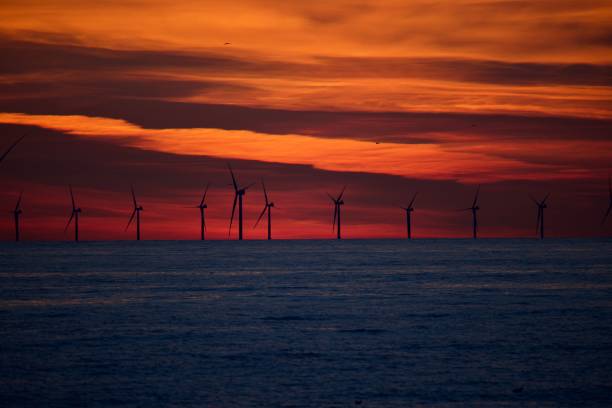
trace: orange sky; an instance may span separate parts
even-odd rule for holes
[[[0,46],[4,56],[0,66],[0,149],[26,131],[34,142],[24,143],[0,168],[3,185],[0,204],[10,209],[18,191],[47,192],[48,207],[61,207],[66,183],[77,171],[89,177],[70,182],[92,194],[120,199],[126,180],[147,185],[152,181],[134,170],[164,164],[158,190],[147,186],[149,199],[159,204],[152,226],[154,237],[190,238],[195,226],[176,231],[170,209],[181,201],[167,196],[167,188],[184,197],[196,193],[207,179],[219,176],[227,159],[250,171],[243,178],[267,178],[282,191],[291,190],[294,203],[307,203],[312,195],[325,196],[325,189],[349,184],[362,202],[354,210],[352,237],[402,236],[402,224],[392,209],[418,189],[447,195],[436,200],[423,198],[421,236],[463,236],[466,224],[453,210],[483,182],[511,216],[491,215],[482,228],[491,236],[532,234],[529,204],[508,204],[504,196],[558,190],[564,206],[555,217],[562,221],[566,212],[585,214],[588,222],[571,222],[550,231],[559,235],[605,235],[596,221],[606,204],[606,181],[612,154],[612,5],[606,1],[523,1],[495,0],[431,1],[338,1],[282,2],[258,0],[231,2],[185,1],[6,1],[0,6]],[[323,199],[281,216],[277,228],[283,237],[325,237],[329,204]],[[91,238],[125,238],[121,228],[115,233],[107,226],[126,221],[125,216],[109,210],[120,203],[90,204],[100,213],[89,226]],[[37,233],[43,239],[62,239],[52,222],[54,215],[32,210],[32,217],[45,227]],[[221,239],[229,210],[225,202],[222,210],[210,212],[214,233]],[[12,225],[9,218],[0,224],[0,237],[10,240]],[[365,198],[371,189],[393,198],[389,202]],[[82,156],[110,167],[83,169]],[[40,168],[42,147],[54,153],[43,160],[53,171]],[[304,185],[294,186],[285,174],[300,175]],[[172,177],[185,177],[180,189],[170,181]],[[103,149],[115,149],[112,156],[101,157]],[[224,196],[225,179],[216,189]],[[314,181],[330,179],[329,185],[317,185]]]

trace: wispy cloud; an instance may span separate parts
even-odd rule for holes
[[[38,126],[81,136],[114,139],[120,144],[143,149],[181,155],[198,155],[222,158],[312,166],[316,168],[331,171],[361,172],[392,175],[421,179],[456,180],[469,183],[514,180],[571,179],[591,176],[582,169],[544,161],[540,163],[523,161],[519,158],[527,148],[534,148],[538,143],[524,143],[521,147],[515,143],[498,145],[484,141],[461,144],[443,145],[431,143],[410,144],[378,143],[339,138],[332,139],[290,134],[286,135],[274,135],[245,131],[232,131],[217,129],[145,129],[122,120],[95,117],[34,115],[3,113],[0,117],[0,123]],[[572,142],[551,145],[548,149],[554,149],[555,157],[563,156],[604,161],[607,156],[596,153],[612,146],[611,141],[600,141],[587,144]]]

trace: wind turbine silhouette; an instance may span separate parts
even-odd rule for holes
[[[235,211],[237,200],[239,204],[239,240],[243,240],[243,197],[245,194],[247,189],[251,187],[254,183],[251,184],[243,188],[240,188],[237,182],[230,164],[228,162],[228,168],[231,174],[232,180],[233,185],[235,193],[232,210],[231,216],[228,236],[231,236],[231,230]]]
[[[473,238],[477,240],[477,232],[478,228],[477,219],[477,212],[480,208],[477,204],[478,196],[479,198],[480,184],[477,189],[473,203],[471,207],[464,209],[466,211],[471,211],[473,216]]]
[[[265,205],[258,219],[253,228],[256,228],[263,216],[266,212],[267,210],[267,216],[268,220],[267,227],[268,227],[267,238],[269,240],[271,240],[271,210],[273,206],[274,208],[274,202],[269,202],[266,189],[263,181],[262,179],[262,184],[265,200]]]
[[[602,220],[601,224],[604,225],[606,221],[608,216],[612,210],[612,181],[609,175],[609,181],[608,185],[609,189],[609,205],[607,210]]]
[[[74,217],[75,223],[75,242],[79,242],[79,235],[78,224],[79,214],[81,213],[81,209],[76,206],[74,197],[71,185],[69,185],[72,207],[72,211],[70,217],[66,226],[64,232],[66,232],[71,223]]]
[[[336,199],[328,193],[327,194],[334,204],[333,229],[334,230],[336,226],[336,219],[337,221],[337,239],[340,240],[341,238],[341,206],[344,205],[343,196],[346,187],[345,185]]]
[[[539,229],[540,235],[540,239],[544,239],[544,211],[547,207],[546,202],[550,194],[549,192],[542,201],[537,201],[534,197],[530,195],[530,197],[534,203],[538,206],[538,212],[536,225],[536,235]]]
[[[22,210],[20,206],[21,205],[22,195],[22,191],[20,194],[14,210],[13,212],[14,216],[15,228],[15,238],[17,242],[20,241],[20,224],[19,226],[20,215],[22,214]]]
[[[2,162],[5,158],[16,146],[19,143],[25,138],[25,135],[23,135],[10,145],[6,151],[0,156],[0,162]]]
[[[406,211],[407,236],[407,239],[411,239],[411,212],[413,212],[414,211],[413,204],[416,198],[417,194],[416,192],[409,204],[405,207],[399,207]]]
[[[209,182],[206,186],[205,190],[200,203],[199,204],[196,208],[199,208],[200,212],[201,220],[201,240],[205,240],[205,232],[206,228],[205,219],[205,209],[207,208],[207,204],[205,202],[206,195],[210,185],[210,183]]]
[[[143,207],[138,205],[134,191],[133,186],[131,186],[131,193],[132,195],[134,208],[127,225],[125,230],[127,231],[134,218],[135,215],[136,217],[136,240],[140,240],[140,213],[143,209]]]

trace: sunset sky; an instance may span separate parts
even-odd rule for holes
[[[241,184],[257,183],[245,195],[245,238],[265,238],[265,224],[251,228],[263,206],[262,178],[276,206],[273,216],[275,238],[332,238],[333,205],[325,193],[336,194],[346,185],[342,235],[347,238],[393,238],[405,235],[403,206],[418,191],[413,218],[415,237],[470,237],[471,213],[457,210],[470,206],[477,187],[481,183],[479,222],[481,237],[535,236],[537,208],[528,197],[551,193],[545,223],[549,236],[609,236],[612,232],[612,218],[603,227],[600,222],[608,205],[608,181],[612,160],[612,5],[609,1],[431,0],[301,1],[246,0],[233,2],[148,0],[54,1],[4,0],[0,6],[0,151],[4,151],[19,135],[28,135],[0,165],[0,239],[13,240],[12,208],[23,190],[22,237],[28,240],[71,239],[63,230],[71,211],[68,184],[72,184],[81,213],[81,239],[133,239],[134,230],[124,231],[131,212],[130,187],[132,183],[143,207],[142,230],[143,239],[198,239],[200,215],[195,207],[209,181],[208,237],[227,240],[233,193],[226,163],[230,162]]]

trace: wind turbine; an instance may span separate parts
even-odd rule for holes
[[[14,210],[13,212],[14,216],[15,228],[15,234],[16,241],[20,241],[20,233],[19,220],[20,216],[22,213],[21,206],[20,208],[22,197],[22,191],[20,194]]]
[[[537,224],[536,229],[536,235],[539,229],[541,239],[544,239],[544,211],[547,207],[546,202],[550,194],[549,192],[542,201],[537,201],[534,197],[530,195],[530,197],[534,203],[538,206]]]
[[[81,212],[81,208],[78,208],[75,203],[74,195],[73,194],[72,188],[69,184],[70,195],[71,197],[72,207],[72,211],[70,217],[66,226],[64,232],[66,232],[71,223],[74,217],[75,223],[75,242],[79,242],[78,223],[79,215]]]
[[[2,162],[7,155],[15,148],[15,146],[25,138],[25,135],[23,135],[10,145],[6,151],[0,156],[0,162]]]
[[[341,206],[344,205],[343,196],[346,187],[345,185],[336,199],[328,193],[327,194],[334,204],[333,229],[336,227],[336,219],[337,221],[337,239],[340,240],[341,238]]]
[[[128,223],[125,230],[127,231],[134,218],[135,215],[136,217],[136,240],[140,240],[140,213],[143,209],[143,207],[138,205],[134,191],[133,186],[131,186],[131,193],[132,195],[134,208]]]
[[[229,236],[231,236],[231,231],[237,200],[239,204],[239,240],[243,240],[243,197],[245,194],[247,189],[251,187],[254,183],[251,184],[243,188],[240,188],[237,182],[233,172],[230,164],[228,162],[228,168],[231,174],[232,180],[233,185],[235,193],[232,210],[229,229]]]
[[[405,207],[399,207],[406,211],[407,236],[407,239],[411,239],[411,212],[413,212],[414,211],[413,204],[416,198],[417,194],[416,192],[409,204]]]
[[[262,184],[265,200],[265,205],[258,219],[253,228],[256,228],[263,216],[266,212],[267,210],[268,225],[267,223],[268,230],[267,240],[271,240],[271,210],[273,206],[274,208],[274,202],[269,202],[266,189],[263,181],[262,179]]]
[[[473,216],[473,238],[477,240],[477,231],[478,227],[477,220],[477,212],[480,208],[477,204],[478,196],[479,198],[480,184],[477,189],[473,203],[471,207],[464,209],[466,211],[471,211]]]
[[[201,240],[205,240],[205,232],[206,228],[205,219],[205,209],[207,208],[207,204],[205,202],[206,195],[210,185],[210,183],[208,183],[206,187],[200,203],[199,204],[196,208],[199,208],[200,212],[201,220]]]
[[[609,190],[609,205],[607,210],[602,220],[602,223],[600,224],[604,225],[606,221],[608,216],[612,210],[612,181],[609,175],[609,186],[608,184]]]

